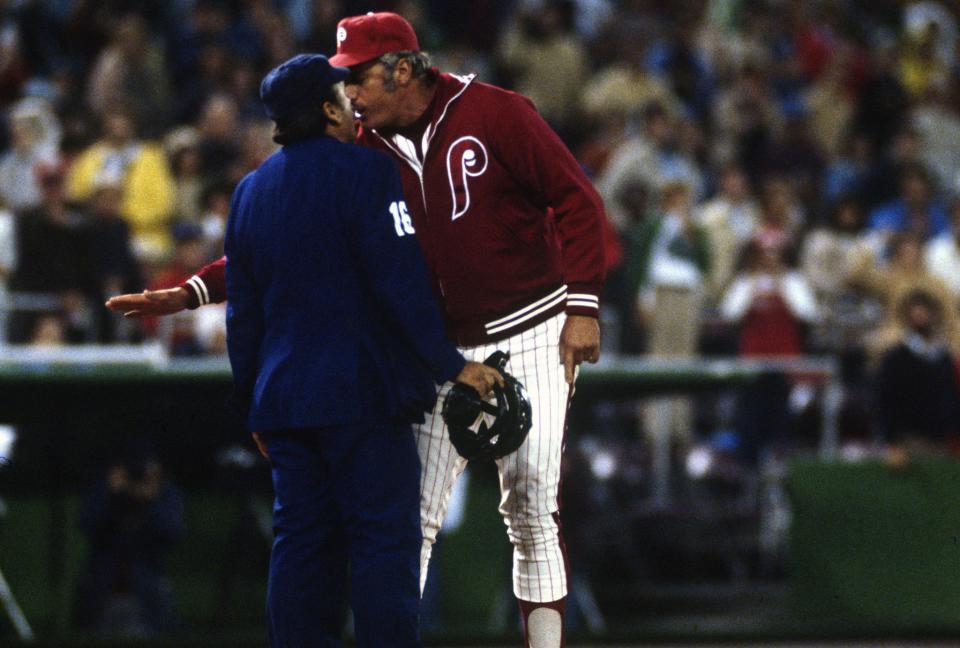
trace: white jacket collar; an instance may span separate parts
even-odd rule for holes
[[[447,114],[450,107],[465,91],[477,76],[473,74],[464,76],[448,74],[447,77],[454,79],[460,83],[461,87],[454,92],[445,102],[439,116],[427,126],[422,137],[421,148],[423,159],[426,159],[427,152],[430,144],[441,123]],[[417,154],[417,147],[414,141],[399,134],[395,134],[389,137],[385,137],[372,128],[371,131],[404,160],[416,171],[418,175],[422,175],[423,169],[423,164]],[[438,83],[443,83],[442,78]]]

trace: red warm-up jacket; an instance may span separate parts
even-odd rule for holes
[[[438,73],[434,98],[428,109],[430,120],[416,141],[398,133],[360,131],[359,143],[386,151],[398,160],[407,208],[444,313],[450,337],[462,345],[475,345],[508,337],[561,312],[597,317],[604,273],[603,202],[572,155],[524,96],[464,77]],[[184,283],[199,304],[224,299],[222,262],[215,262]]]

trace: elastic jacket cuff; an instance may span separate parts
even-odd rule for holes
[[[580,315],[598,318],[600,303],[599,297],[602,287],[600,284],[577,283],[569,283],[567,293],[565,311],[568,315]]]
[[[187,290],[188,298],[187,308],[191,310],[198,308],[200,306],[210,303],[209,294],[207,288],[200,276],[195,275],[179,285]]]

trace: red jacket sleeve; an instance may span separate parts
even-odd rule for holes
[[[194,275],[182,283],[180,287],[185,288],[189,296],[188,308],[194,309],[200,306],[212,303],[221,303],[226,301],[226,281],[225,277],[226,257],[221,258],[203,267]]]
[[[597,317],[605,272],[603,223],[606,216],[601,198],[566,146],[537,112],[532,103],[521,95],[507,93],[501,111],[491,111],[496,119],[494,127],[496,154],[519,182],[524,185],[548,207],[553,209],[561,249],[564,280],[568,287],[566,313]]]

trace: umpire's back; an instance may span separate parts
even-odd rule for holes
[[[434,404],[435,382],[453,378],[464,362],[444,338],[440,316],[429,288],[420,251],[408,221],[396,170],[387,156],[323,136],[285,146],[240,183],[234,195],[225,245],[227,258],[228,344],[239,404],[249,408],[249,426],[255,431],[311,427],[379,419],[414,418]]]

